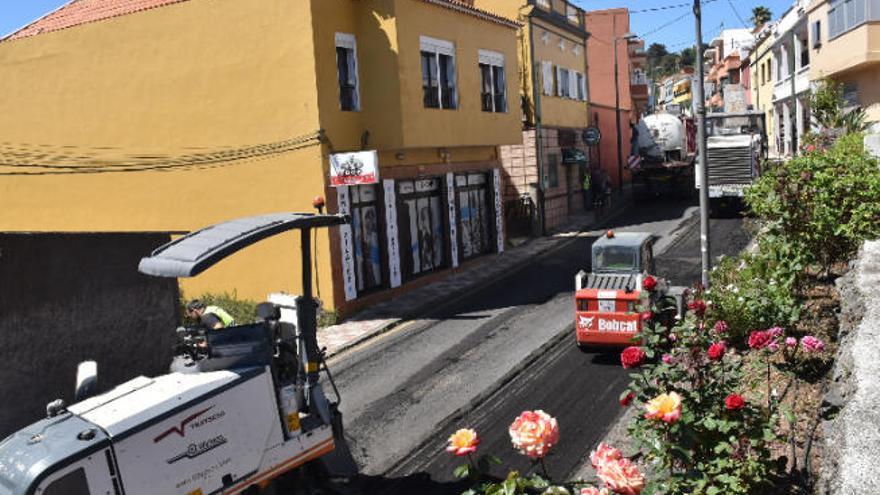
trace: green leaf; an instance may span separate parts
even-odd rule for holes
[[[454,469],[453,474],[456,478],[463,479],[468,477],[470,473],[470,464],[464,464],[459,466]]]

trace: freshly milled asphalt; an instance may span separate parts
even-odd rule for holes
[[[330,483],[322,493],[405,494],[459,494],[463,487],[454,483],[450,472],[459,462],[443,451],[446,437],[458,427],[476,427],[482,439],[480,451],[498,455],[508,467],[527,471],[533,468],[526,459],[512,450],[506,427],[524,409],[543,409],[557,418],[563,438],[546,462],[551,476],[561,480],[573,473],[621,412],[617,398],[628,380],[616,353],[596,354],[582,353],[574,343],[572,304],[574,276],[579,269],[589,269],[589,248],[595,237],[585,235],[541,257],[515,273],[437,311],[431,318],[414,322],[343,355],[331,363],[343,400],[341,407],[350,448],[361,474],[344,483]],[[689,284],[699,278],[699,234],[691,203],[656,202],[633,208],[613,223],[617,231],[649,231],[658,236],[657,251],[667,250],[657,258],[658,273],[678,284]],[[713,254],[735,254],[749,241],[739,219],[712,220]]]

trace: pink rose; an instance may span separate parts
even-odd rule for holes
[[[824,351],[825,346],[823,342],[819,339],[813,336],[809,335],[805,336],[801,339],[801,344],[807,352],[816,353]]]
[[[771,328],[767,330],[767,332],[772,338],[776,338],[782,335],[784,331],[781,327],[776,326]]]
[[[509,428],[509,433],[513,446],[521,453],[532,459],[540,459],[546,456],[549,451],[559,440],[559,431],[556,419],[543,411],[537,410],[535,411],[525,411],[516,418]]]
[[[614,493],[624,495],[639,495],[645,487],[645,479],[636,466],[628,459],[624,458],[601,465],[597,470],[597,475],[605,484],[607,488],[611,489]]]
[[[796,347],[798,342],[796,338],[792,337],[786,337],[785,342],[786,346],[790,348]]]
[[[778,351],[779,347],[778,343],[774,341],[769,344],[768,344],[767,348],[770,352],[774,352]]]
[[[720,320],[716,322],[714,326],[714,330],[718,333],[723,333],[727,331],[729,327],[725,320]]]
[[[600,443],[595,451],[591,452],[590,457],[591,464],[595,469],[599,469],[603,465],[610,462],[619,460],[623,458],[621,451],[604,443]]]
[[[661,360],[662,358],[662,362],[666,364],[670,364],[671,363],[673,359],[671,355],[667,354],[663,354]]]
[[[668,338],[671,342],[675,342],[677,340],[677,336],[673,333],[670,333],[668,337]]]

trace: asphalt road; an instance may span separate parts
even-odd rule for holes
[[[506,466],[526,471],[534,467],[511,448],[506,426],[524,409],[542,409],[558,418],[562,439],[547,461],[551,476],[562,480],[578,469],[587,454],[622,412],[617,400],[628,379],[616,353],[592,354],[582,353],[574,343],[572,319],[573,276],[579,269],[589,269],[589,248],[599,231],[577,238],[497,282],[444,307],[426,319],[415,322],[342,355],[331,364],[344,401],[341,406],[352,457],[361,474],[324,487],[323,493],[404,494],[458,494],[462,487],[455,484],[450,472],[459,462],[443,451],[446,437],[458,427],[476,427],[482,438],[481,450],[501,457]],[[699,233],[692,203],[666,201],[640,205],[627,211],[611,226],[619,231],[648,231],[657,235],[656,252],[666,252],[656,257],[658,272],[678,284],[689,284],[699,279]],[[749,242],[740,219],[713,220],[712,225],[713,254],[734,254]]]

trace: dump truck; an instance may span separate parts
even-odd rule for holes
[[[59,400],[48,404],[46,417],[0,441],[0,495],[190,495],[259,493],[282,474],[333,451],[342,438],[338,392],[333,403],[325,395],[318,373],[325,372],[333,384],[316,339],[317,304],[311,293],[311,230],[347,223],[345,216],[301,213],[279,213],[229,221],[194,232],[155,250],[140,262],[139,269],[144,274],[165,277],[192,277],[253,243],[290,230],[300,230],[303,295],[272,294],[259,308],[254,322],[217,330],[180,328],[170,373],[156,377],[137,377],[97,396],[95,363],[82,363],[77,379],[76,402],[68,406]]]
[[[741,207],[745,189],[753,183],[761,173],[761,166],[768,154],[765,116],[763,112],[742,112],[740,113],[711,113],[706,116],[707,153],[706,162],[708,173],[708,192],[711,212],[717,213],[727,209]],[[698,164],[695,179],[696,190],[701,188],[700,180],[701,172]]]
[[[633,344],[642,327],[640,312],[654,303],[665,301],[675,308],[672,316],[683,313],[683,287],[671,287],[662,279],[653,277],[657,284],[650,292],[642,286],[648,274],[654,273],[653,236],[649,233],[616,233],[610,231],[593,242],[591,249],[591,273],[581,269],[575,277],[575,333],[577,345],[583,349],[599,346],[624,346]]]

